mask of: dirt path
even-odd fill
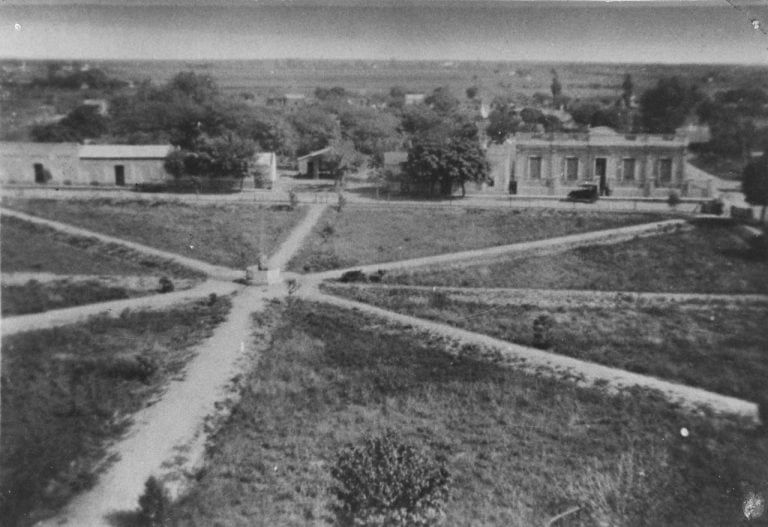
[[[243,272],[226,267],[214,265],[194,259],[134,242],[84,229],[60,222],[45,219],[4,208],[0,208],[0,214],[16,218],[33,223],[43,225],[73,235],[97,239],[105,243],[115,244],[127,247],[133,250],[175,262],[188,268],[199,271],[213,278],[221,280],[232,280],[244,277]]]
[[[136,414],[129,435],[114,446],[109,454],[119,457],[99,479],[95,487],[77,497],[58,517],[40,524],[44,526],[66,525],[94,527],[113,524],[110,515],[135,510],[146,480],[151,474],[161,478],[198,465],[204,453],[206,419],[216,413],[216,402],[227,399],[229,382],[241,371],[240,359],[245,358],[252,349],[252,313],[264,307],[266,298],[282,291],[240,287],[241,291],[234,299],[228,319],[217,328],[211,338],[198,345],[197,354],[185,370],[183,380],[172,381],[159,401]]]
[[[268,269],[282,269],[286,266],[288,262],[301,247],[302,243],[311,232],[313,228],[317,223],[326,207],[325,205],[312,205],[303,219],[292,231],[288,238],[281,245],[277,252],[270,257],[267,263]]]
[[[768,295],[752,294],[713,294],[613,291],[505,288],[482,288],[439,286],[417,286],[392,284],[336,283],[329,287],[337,290],[352,289],[373,290],[382,289],[402,291],[406,293],[422,296],[426,293],[444,292],[451,299],[466,302],[475,302],[493,305],[527,305],[531,304],[539,306],[615,306],[619,304],[647,303],[660,304],[685,304],[689,307],[710,307],[714,304],[719,308],[751,306],[768,307]]]
[[[157,310],[166,308],[173,305],[208,296],[212,293],[221,295],[231,293],[239,288],[238,284],[211,280],[191,289],[163,294],[159,294],[128,299],[104,302],[53,310],[45,312],[4,318],[0,319],[0,334],[8,335],[20,332],[49,328],[76,323],[96,315],[103,315],[114,318],[119,316],[125,309],[136,310]]]
[[[653,236],[667,233],[683,228],[689,223],[685,219],[674,219],[638,225],[576,234],[565,236],[473,250],[449,253],[405,260],[364,265],[304,275],[311,281],[315,281],[338,278],[344,273],[351,270],[360,270],[366,273],[371,273],[381,270],[398,270],[439,265],[442,267],[471,265],[513,255],[550,254],[564,251],[586,245],[615,244],[641,236]]]
[[[702,406],[707,407],[719,414],[740,416],[758,422],[758,406],[754,403],[692,387],[564,356],[515,344],[443,324],[396,313],[358,302],[322,294],[310,287],[299,292],[304,298],[362,312],[391,321],[426,335],[427,340],[438,340],[445,343],[448,349],[467,344],[477,346],[484,350],[483,358],[493,360],[500,364],[536,375],[544,375],[562,379],[573,379],[579,384],[589,386],[598,384],[613,392],[635,386],[658,391],[670,401],[676,403],[689,410],[695,410]]]

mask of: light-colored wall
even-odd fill
[[[48,185],[63,185],[66,181],[75,184],[80,178],[78,158],[78,145],[74,143],[47,144],[43,143],[0,143],[0,183],[7,184],[35,184],[35,178],[34,164],[39,163],[50,172],[51,178]]]
[[[80,160],[83,184],[115,185],[115,166],[120,165],[124,166],[125,180],[125,186],[131,186],[138,183],[161,183],[167,181],[170,177],[163,167],[164,159],[143,159],[139,160],[131,159],[84,159]]]

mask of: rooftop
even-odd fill
[[[100,145],[90,144],[81,146],[79,152],[79,158],[86,159],[161,159],[166,157],[173,147],[169,145]]]

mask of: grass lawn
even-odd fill
[[[29,280],[25,285],[3,285],[1,290],[2,294],[2,316],[11,316],[43,312],[49,310],[113,300],[125,299],[146,294],[142,292],[132,291],[125,288],[105,285],[95,281],[72,283],[65,281],[56,281],[43,284],[34,280]]]
[[[163,259],[139,253],[118,245],[102,243],[92,238],[86,238],[68,235],[42,225],[36,225],[11,217],[3,216],[0,220],[0,266],[3,273],[24,272],[43,272],[57,274],[132,275],[165,275],[169,277],[188,278],[201,278],[202,274]]]
[[[198,204],[156,201],[120,201],[108,199],[78,200],[7,199],[4,203],[10,208],[136,242],[215,264],[239,268],[257,263],[260,250],[268,256],[274,252],[293,227],[304,216],[304,207],[286,211],[281,207],[252,203]]]
[[[222,320],[230,305],[229,298],[220,298],[210,305],[206,302],[192,303],[169,311],[128,313],[116,319],[93,318],[86,323],[7,336],[2,338],[2,435],[0,439],[0,517],[7,526],[28,526],[49,515],[64,504],[76,493],[92,485],[96,478],[94,471],[103,454],[104,443],[123,434],[130,422],[130,415],[143,407],[171,376],[178,374],[192,356],[191,347],[209,335]]]
[[[340,288],[333,291],[337,294],[398,312],[441,322],[523,345],[534,346],[533,325],[536,318],[543,315],[551,318],[552,328],[549,334],[552,352],[679,382],[754,401],[768,401],[768,332],[764,329],[768,317],[768,304],[757,306],[728,306],[720,304],[661,304],[644,301],[630,302],[617,299],[615,306],[587,306],[489,305],[475,301],[463,301],[440,292],[416,291],[393,288],[357,288],[353,290]]]
[[[484,525],[537,526],[576,503],[587,507],[578,520],[560,525],[614,525],[717,526],[739,524],[744,493],[764,484],[768,475],[768,442],[764,433],[748,432],[726,422],[716,426],[704,419],[680,414],[650,394],[638,391],[624,396],[609,396],[597,389],[576,388],[573,384],[523,374],[462,356],[456,357],[421,342],[402,328],[334,307],[292,301],[273,335],[272,345],[246,378],[243,397],[214,441],[196,488],[171,509],[177,526],[319,525],[328,516],[330,469],[343,445],[390,427],[407,442],[444,461],[452,479],[446,526]],[[690,436],[682,437],[681,426],[690,429]]]
[[[393,261],[540,239],[656,221],[665,217],[659,214],[641,213],[579,212],[544,209],[525,209],[433,208],[403,207],[381,208],[347,206],[340,214],[330,207],[320,220],[300,252],[288,265],[291,270],[299,272],[313,272],[365,264]]]
[[[385,282],[418,285],[440,285],[470,287],[497,287],[559,289],[585,289],[589,290],[718,293],[768,293],[768,259],[755,257],[726,223],[698,221],[695,230],[633,240],[614,245],[599,245],[582,247],[554,255],[520,257],[501,262],[451,269],[418,270],[385,276]]]

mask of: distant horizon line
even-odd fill
[[[292,60],[314,62],[360,62],[358,61],[389,63],[393,62],[402,63],[443,63],[447,62],[464,63],[490,63],[557,64],[604,64],[619,65],[624,64],[654,66],[673,66],[677,65],[694,66],[725,66],[768,67],[768,63],[756,62],[648,62],[643,61],[579,60],[521,59],[517,60],[503,59],[470,59],[448,58],[419,59],[375,58],[353,58],[331,57],[318,58],[300,57],[244,58],[112,58],[88,57],[8,57],[0,56],[0,62],[11,61],[44,62],[52,61],[71,62],[93,61],[100,62],[184,62],[191,63],[195,62],[208,63],[244,61],[285,61]]]

